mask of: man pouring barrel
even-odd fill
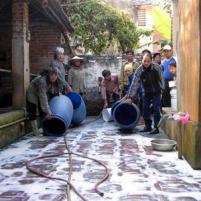
[[[161,68],[158,64],[152,63],[152,55],[148,53],[146,53],[143,57],[142,64],[137,68],[135,72],[135,76],[133,80],[129,90],[127,94],[123,99],[127,101],[126,102],[131,104],[136,97],[138,88],[139,86],[139,81],[141,82],[142,90],[143,112],[143,116],[145,123],[145,128],[139,132],[151,132],[148,134],[155,134],[159,133],[158,124],[160,120],[160,115],[161,97],[162,91],[164,88],[164,81],[162,72]],[[154,112],[154,128],[152,131],[152,124],[150,107],[151,103],[153,104]]]

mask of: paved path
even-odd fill
[[[93,157],[100,160],[106,164],[109,169],[110,173],[109,179],[100,186],[100,190],[104,193],[104,197],[101,197],[94,192],[94,186],[104,174],[103,167],[94,162],[73,155],[73,171],[72,182],[80,192],[83,195],[90,201],[201,201],[201,171],[196,171],[192,169],[185,160],[178,160],[176,151],[170,152],[159,152],[153,151],[150,143],[151,137],[144,135],[140,135],[138,131],[138,127],[131,133],[121,133],[113,123],[105,123],[101,120],[89,123],[90,119],[88,119],[83,126],[76,129],[69,129],[67,132],[68,142],[72,151]],[[47,137],[37,138],[30,135],[28,135],[19,141],[0,151],[0,201],[59,201],[66,200],[66,186],[64,182],[50,180],[36,176],[28,171],[25,166],[26,161],[38,156],[57,153],[61,151],[65,151],[65,147],[63,137]],[[38,161],[33,163],[35,168],[52,176],[63,178],[67,178],[68,163],[66,155]],[[72,193],[73,201],[80,201],[76,194]],[[153,137],[161,138],[166,137],[160,134]]]

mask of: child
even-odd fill
[[[169,70],[173,75],[175,79],[176,76],[176,62],[173,62],[169,64]]]

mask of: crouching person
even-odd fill
[[[27,93],[27,103],[26,105],[27,109],[28,117],[31,122],[31,126],[33,131],[34,136],[42,136],[42,133],[39,132],[37,123],[36,118],[37,113],[37,109],[38,107],[39,114],[41,119],[42,118],[51,119],[51,115],[52,115],[48,102],[51,98],[60,94],[64,91],[64,87],[67,91],[69,87],[69,85],[65,83],[61,80],[58,77],[58,72],[57,68],[53,67],[50,67],[45,75],[42,76],[40,75],[33,79],[29,86]]]
[[[101,83],[101,94],[104,101],[104,108],[107,108],[111,106],[112,104],[120,99],[120,91],[118,77],[117,75],[111,75],[111,72],[108,70],[103,70],[102,73],[102,75],[104,78]]]

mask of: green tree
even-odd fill
[[[137,29],[133,20],[132,20],[125,14],[109,6],[102,0],[79,0],[71,2],[67,0],[67,14],[71,23],[75,30],[71,37],[80,42],[84,47],[87,51],[91,51],[96,54],[100,54],[107,48],[112,44],[117,44],[119,51],[124,51],[127,49],[133,49],[137,48],[140,36],[143,35],[149,36],[151,33],[151,31],[145,31]]]

